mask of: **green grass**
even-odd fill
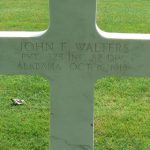
[[[36,76],[23,76],[0,76],[0,150],[49,150],[49,143],[50,135],[49,137],[50,129],[49,130],[50,123],[50,99],[49,101],[50,93],[50,89],[48,81],[40,77]],[[20,98],[25,100],[27,104],[20,106],[12,106],[10,99],[13,98]]]
[[[96,82],[95,89],[95,121],[94,125],[95,125],[94,131],[95,137],[94,141],[95,145],[95,150],[150,150],[150,78],[130,78],[112,77],[108,77],[103,79]]]
[[[131,32],[146,33],[150,33],[150,10],[149,12],[150,5],[150,1],[146,0],[134,0],[131,4],[131,0],[97,0],[97,23],[100,28],[105,31],[112,32]],[[15,0],[11,1],[1,0],[0,3],[0,30],[12,30],[19,31],[17,30],[31,31],[35,31],[44,30],[48,28],[49,17],[48,12],[48,0]]]
[[[130,78],[108,77],[96,82],[95,89],[95,112],[94,131],[95,139],[94,137],[95,150],[150,150],[150,119],[149,115],[150,109],[150,78]],[[1,101],[0,106],[0,150],[9,150],[10,146],[12,150],[44,150],[48,149],[49,141],[49,124],[50,120],[49,115],[50,111],[49,106],[49,86],[47,81],[40,77],[22,76],[0,76],[0,97]],[[146,0],[135,0],[131,2],[131,0],[97,0],[97,24],[102,30],[112,32],[129,32],[150,33],[150,10],[149,12],[150,5],[150,1]],[[22,0],[8,1],[0,0],[0,30],[21,30],[36,31],[48,28],[48,0]],[[11,106],[10,97],[18,97],[26,100],[27,105],[21,106]]]
[[[128,32],[133,33],[131,32],[138,33],[150,33],[150,1],[148,0],[133,0],[131,3],[131,0],[97,0],[97,25],[103,30],[109,32]]]
[[[150,150],[150,78],[128,78],[112,77],[108,77],[103,79],[96,82],[95,89],[95,104],[94,108],[95,112],[94,131],[94,140],[95,150]],[[130,0],[97,0],[97,23],[100,28],[105,31],[111,32],[150,33],[150,10],[150,1],[146,0],[135,0],[131,2]]]
[[[13,30],[18,31],[36,31],[43,30],[47,29],[49,25],[48,24],[49,17],[48,14],[48,0],[1,0],[0,3],[0,30],[4,30],[11,31]]]

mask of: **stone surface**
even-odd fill
[[[125,76],[150,76],[150,71],[149,67],[150,63],[149,59],[150,57],[150,44],[149,40],[142,40],[128,39],[106,38],[101,35],[96,28],[95,22],[96,0],[50,0],[50,13],[51,17],[49,29],[43,35],[35,37],[27,37],[19,36],[21,37],[0,38],[0,74],[29,74],[33,75],[37,74],[47,78],[51,85],[51,94],[52,98],[51,105],[51,137],[50,142],[51,150],[93,150],[93,125],[93,109],[94,101],[93,97],[94,85],[97,79],[112,75]]]

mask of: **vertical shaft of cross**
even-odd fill
[[[51,84],[52,88],[51,116],[51,150],[57,150],[61,148],[61,150],[82,150],[84,149],[89,150],[93,150],[93,91],[92,84],[89,79],[85,79],[80,72],[78,75],[71,72],[65,73],[64,72],[57,75],[60,77],[55,79],[56,82]],[[51,8],[50,13],[51,17],[50,24],[50,34],[53,35],[53,39],[61,42],[62,40],[70,42],[70,40],[75,41],[83,41],[89,39],[91,31],[91,29],[94,29],[95,23],[95,4],[93,0],[51,0]],[[73,47],[70,49],[73,50]]]
[[[81,150],[85,149],[88,150],[92,150],[93,146],[93,90],[91,84],[89,84],[89,81],[83,79],[78,77],[71,77],[70,77],[69,73],[67,77],[62,77],[55,82],[52,89],[51,118],[51,150],[59,149],[61,146],[61,150]]]
[[[82,36],[87,34],[89,29],[91,29],[91,26],[95,26],[95,10],[96,0],[55,0],[51,0],[50,20],[50,25],[51,31],[58,35],[64,34],[63,35],[63,39],[67,36],[70,38],[71,35],[72,37],[76,35],[80,36],[82,33]]]

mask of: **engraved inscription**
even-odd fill
[[[55,43],[57,42],[41,42],[39,43],[26,41],[28,42],[22,42],[21,45],[21,50],[18,54],[20,59],[17,65],[20,69],[25,70],[42,70],[59,71],[63,69],[62,65],[68,66],[68,70],[73,71],[81,71],[92,72],[90,71],[98,72],[102,72],[106,73],[111,72],[125,72],[129,70],[130,69],[130,65],[127,60],[129,59],[129,47],[125,44],[117,43],[113,42],[109,43],[110,42],[97,42],[93,43],[89,42],[76,42],[72,43],[62,42]]]

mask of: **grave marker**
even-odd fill
[[[131,76],[150,76],[150,71],[149,67],[150,63],[149,59],[150,55],[150,50],[149,52],[150,44],[149,39],[147,40],[134,39],[132,34],[128,34],[133,38],[127,37],[127,34],[121,35],[126,37],[125,39],[113,38],[107,38],[100,34],[96,28],[95,22],[96,0],[50,0],[50,15],[51,13],[50,27],[44,34],[40,35],[42,33],[33,33],[27,32],[24,36],[23,32],[3,32],[5,36],[1,35],[0,42],[0,50],[1,54],[0,58],[0,68],[1,74],[32,74],[30,75],[38,74],[47,77],[51,83],[52,94],[51,111],[51,150],[93,150],[93,114],[94,100],[93,96],[94,90],[94,83],[99,78],[112,75]]]

